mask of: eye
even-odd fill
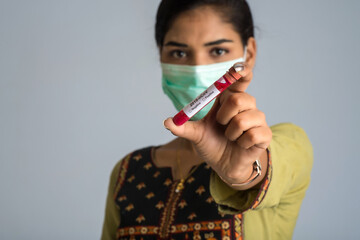
[[[213,56],[222,56],[229,52],[229,51],[223,48],[215,48],[211,50],[210,54]]]
[[[173,57],[177,59],[179,59],[183,58],[187,56],[186,52],[185,52],[181,50],[175,50],[170,52],[171,57]]]

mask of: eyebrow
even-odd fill
[[[233,40],[225,39],[220,39],[215,41],[209,42],[204,44],[204,46],[210,46],[217,45],[227,42],[233,42]],[[188,45],[186,44],[173,41],[171,41],[167,42],[164,46],[169,46],[184,47],[188,47]]]
[[[217,45],[227,42],[233,42],[232,40],[226,39],[220,39],[212,42],[206,43],[205,42],[204,46],[208,46]]]
[[[170,46],[183,47],[187,47],[189,46],[185,44],[172,41],[167,42],[164,46]]]

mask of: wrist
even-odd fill
[[[247,168],[246,174],[242,174],[242,176],[237,178],[238,177],[234,178],[223,177],[219,175],[219,178],[225,183],[231,187],[237,190],[246,190],[254,187],[260,184],[261,182],[264,178],[267,172],[268,162],[268,152],[266,149],[260,156],[258,160],[255,161],[252,165]]]
[[[262,168],[258,159],[252,164],[252,168],[250,176],[244,181],[230,181],[226,180],[220,176],[219,176],[222,180],[223,181],[232,187],[244,187],[254,182],[262,173]]]

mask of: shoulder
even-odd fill
[[[154,148],[153,146],[148,146],[150,147],[145,147],[134,151],[129,153],[123,157],[123,158],[118,161],[117,161],[112,170],[111,175],[111,179],[114,183],[124,178],[128,169],[130,164],[133,163],[141,163],[145,161],[149,161],[152,157],[152,152]]]
[[[118,172],[123,168],[126,168],[129,163],[132,162],[140,162],[142,160],[147,160],[152,158],[152,152],[154,148],[154,146],[148,146],[150,147],[145,147],[140,149],[134,150],[136,151],[131,152],[126,155],[116,163],[114,167],[113,166],[112,175],[113,175]]]
[[[270,127],[273,134],[273,138],[269,148],[274,148],[286,150],[294,150],[301,151],[308,154],[312,156],[313,152],[312,146],[310,140],[307,135],[304,129],[292,123],[280,123]]]
[[[274,171],[277,169],[284,174],[284,172],[288,172],[290,174],[294,177],[296,175],[304,177],[309,177],[312,168],[313,160],[313,149],[310,141],[305,131],[300,127],[294,124],[290,123],[281,123],[271,127],[273,134],[273,138],[270,144],[269,148],[274,169]]]
[[[280,135],[285,136],[292,138],[297,137],[303,137],[301,138],[307,137],[305,132],[304,129],[297,125],[292,123],[280,123],[270,127],[272,131],[274,136],[276,137]]]

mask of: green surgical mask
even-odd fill
[[[173,103],[176,109],[179,111],[205,90],[212,84],[226,73],[233,64],[237,62],[245,62],[245,57],[229,61],[206,65],[199,65],[193,66],[187,65],[167,64],[161,63],[162,71],[162,87],[164,92],[170,99]],[[200,120],[209,112],[215,100],[213,100],[193,117],[191,120]]]

